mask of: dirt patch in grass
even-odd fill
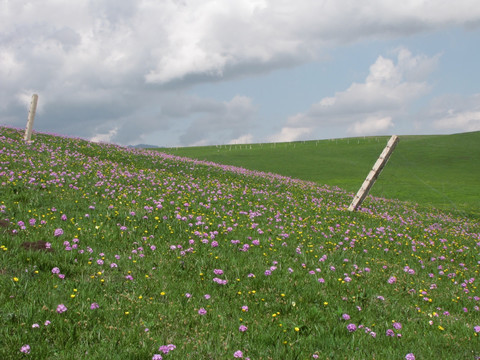
[[[23,242],[20,246],[26,250],[40,251],[53,252],[53,249],[51,249],[49,244],[45,241],[38,240],[40,241],[32,242]]]
[[[0,234],[4,234],[15,235],[15,233],[13,230],[9,229],[11,224],[10,223],[10,222],[6,220],[0,219]]]

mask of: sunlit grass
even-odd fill
[[[0,127],[0,220],[0,342],[0,358],[64,359],[71,358],[116,359],[313,359],[403,359],[410,353],[418,359],[470,359],[480,356],[480,319],[478,289],[480,227],[477,221],[437,212],[425,212],[399,201],[368,198],[359,212],[346,212],[353,193],[279,176],[170,156],[155,152],[141,151],[36,133],[33,145],[23,144],[20,131]]]
[[[476,132],[448,135],[412,136],[400,136],[400,141],[383,171],[371,191],[371,195],[417,203],[426,208],[434,207],[449,211],[454,211],[461,215],[475,216],[480,220],[480,195],[477,191],[480,177],[480,132]],[[338,186],[351,192],[357,191],[388,141],[388,137],[380,136],[310,141],[302,141],[286,143],[229,145],[160,149],[160,151],[182,156],[281,174],[332,186]]]

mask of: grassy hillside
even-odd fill
[[[34,133],[33,144],[24,143],[21,131],[0,127],[0,359],[164,359],[220,360],[227,359],[273,360],[282,359],[472,359],[480,357],[480,309],[479,278],[480,224],[475,220],[421,209],[402,202],[369,197],[358,212],[346,211],[353,194],[334,188],[276,175],[146,151]]]
[[[371,195],[414,202],[471,215],[480,216],[480,132],[473,132],[451,135],[427,136],[401,136],[400,141],[389,162],[371,191]],[[389,137],[368,137],[344,139],[270,144],[235,145],[162,149],[160,151],[182,156],[281,174],[292,177],[340,187],[353,193],[357,191],[386,144]]]

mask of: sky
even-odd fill
[[[33,130],[122,145],[147,144],[164,147],[275,142],[383,135],[448,134],[480,130],[480,7],[477,0],[194,0],[0,0],[0,125],[25,128],[32,94],[40,96]]]

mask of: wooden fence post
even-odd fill
[[[27,124],[25,132],[24,139],[25,141],[30,142],[31,140],[31,135],[33,130],[33,126],[36,110],[38,99],[38,95],[33,93],[30,107]]]
[[[393,135],[388,142],[386,146],[370,172],[359,190],[353,200],[348,209],[350,211],[355,211],[361,204],[367,195],[369,191],[374,184],[381,171],[387,162],[389,158],[397,144],[399,140],[398,136]]]

